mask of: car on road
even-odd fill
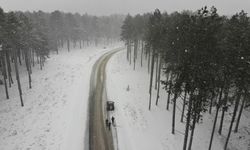
[[[109,111],[114,111],[115,107],[114,106],[114,102],[112,101],[107,101],[106,106],[106,110]]]

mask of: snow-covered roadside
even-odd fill
[[[10,89],[10,99],[6,101],[3,86],[0,86],[0,149],[3,150],[84,150],[84,139],[86,122],[90,75],[92,66],[99,57],[106,52],[120,45],[114,45],[112,46],[108,46],[106,50],[101,47],[86,48],[81,50],[78,49],[72,50],[69,54],[66,50],[60,51],[59,55],[52,54],[45,64],[45,68],[41,71],[37,65],[33,70],[32,79],[33,88],[28,90],[28,83],[27,78],[21,77],[23,92],[23,96],[25,107],[21,107],[16,85]]]
[[[147,73],[147,66],[142,67],[141,69],[139,61],[136,67],[136,71],[133,71],[133,65],[130,66],[126,59],[126,52],[122,51],[113,56],[110,60],[107,67],[107,91],[109,100],[114,100],[116,109],[114,113],[116,120],[118,135],[119,150],[181,150],[183,145],[184,124],[180,123],[181,100],[177,100],[177,104],[178,106],[176,112],[176,135],[171,135],[172,119],[172,104],[169,111],[166,110],[167,93],[162,89],[160,93],[159,105],[155,107],[156,90],[154,93],[152,100],[152,110],[148,112],[148,106],[149,96],[148,92],[149,84],[149,76]],[[214,117],[210,115],[204,115],[203,123],[196,126],[192,149],[197,150],[207,150],[209,143],[212,127],[213,119]],[[241,122],[238,134],[232,134],[230,142],[230,150],[250,150],[250,133],[250,119],[243,115],[241,119]],[[225,138],[221,138],[226,136],[228,127],[231,117],[226,116],[225,127],[223,130],[223,137],[219,136],[216,129],[212,149],[217,150],[222,150]]]

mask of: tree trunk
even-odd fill
[[[147,52],[148,58],[148,75],[150,72],[150,52],[151,51]]]
[[[192,101],[193,96],[193,92],[192,90],[189,98],[188,109],[188,111],[186,121],[185,133],[184,138],[183,150],[186,150],[187,143],[189,131],[190,121],[191,115]]]
[[[157,92],[156,105],[158,105],[159,96],[160,86],[161,75],[162,61],[161,57],[159,55],[159,63],[158,76],[158,85]]]
[[[245,104],[246,99],[246,95],[245,95],[242,101],[242,105],[241,105],[240,109],[237,120],[235,128],[234,133],[237,133],[238,132],[238,128],[242,114],[243,109]]]
[[[75,50],[76,46],[76,40],[73,40],[73,47]]]
[[[156,55],[156,70],[155,75],[156,73],[155,78],[155,91],[157,88],[158,81],[157,83],[158,80],[157,77],[158,79],[158,68],[159,64],[158,57],[159,57],[157,53]]]
[[[213,92],[212,91],[212,96],[210,100],[209,114],[211,114],[213,102],[215,97],[215,93]]]
[[[154,64],[155,54],[155,50],[153,49],[152,53],[151,68],[150,83],[149,92],[150,96],[149,101],[149,111],[151,108],[151,102],[152,88],[153,76],[154,72],[153,74],[154,70]]]
[[[68,53],[70,50],[70,42],[68,38],[67,40],[67,45]]]
[[[143,56],[144,48],[143,41],[141,41],[141,68],[143,65]]]
[[[40,57],[37,53],[36,55],[36,58],[37,64],[40,64]]]
[[[19,64],[22,65],[21,58],[21,50],[18,51],[18,56]]]
[[[10,58],[9,51],[6,51],[6,56],[7,64],[8,76],[9,82],[9,86],[10,88],[12,83],[13,84],[12,74],[11,73],[12,71],[10,62]]]
[[[184,99],[183,100],[183,104],[181,116],[181,121],[183,124],[183,121],[185,109],[186,102],[187,90],[185,89]]]
[[[209,150],[211,150],[212,146],[212,143],[215,129],[217,121],[218,114],[220,106],[222,95],[223,88],[221,88],[220,95],[219,94],[219,99],[216,106],[216,113],[213,126],[211,135],[210,140],[209,146]]]
[[[21,103],[22,108],[24,105],[22,97],[22,92],[20,80],[19,75],[18,67],[17,60],[17,56],[15,51],[14,54],[15,59],[14,57],[15,68],[16,74],[16,78],[18,85],[19,94]]]
[[[42,71],[43,66],[42,61],[42,57],[41,55],[39,61],[40,59],[40,68]]]
[[[29,88],[31,89],[32,88],[31,83],[31,73],[30,60],[29,50],[26,50],[25,53],[25,60],[26,68],[28,73],[29,83]]]
[[[129,62],[131,66],[132,60],[132,54],[131,56],[132,46],[130,41],[129,48]]]
[[[224,119],[224,115],[226,110],[227,105],[226,107],[227,103],[228,95],[229,91],[229,87],[227,87],[225,93],[223,102],[223,106],[221,118],[220,125],[218,133],[221,135],[223,126]]]
[[[30,74],[32,74],[32,50],[30,48],[29,53],[29,64]]]
[[[137,40],[136,38],[134,47],[135,49],[135,60],[137,60],[138,48],[138,38]]]
[[[32,62],[33,68],[35,65],[35,53],[33,49],[32,51]]]
[[[135,69],[136,64],[137,52],[138,44],[138,40],[136,40],[138,39],[134,40],[134,60],[133,58],[134,66],[134,71]]]
[[[191,133],[190,138],[188,149],[188,150],[192,150],[192,145],[194,133],[196,123],[196,119],[197,115],[195,111],[194,113],[194,117],[193,120]]]
[[[130,42],[131,41],[127,40],[127,61],[129,61],[129,46]]]
[[[241,95],[240,96],[241,91],[239,91],[238,95],[237,93],[237,98],[235,104],[235,106],[233,114],[230,125],[228,134],[226,140],[224,147],[224,150],[227,150],[227,147],[231,133],[233,125],[236,115],[238,107],[240,101]]]
[[[169,106],[170,100],[171,95],[172,83],[173,74],[171,73],[170,77],[169,84],[168,94],[167,105],[166,109],[169,110]]]
[[[59,54],[59,51],[58,50],[60,46],[60,40],[57,40],[56,43],[55,49],[57,54]]]
[[[28,50],[28,59],[27,57],[28,62],[27,60],[28,66],[28,70],[29,82],[29,86],[30,90],[32,88],[31,81],[32,83],[31,76],[31,72],[32,74],[31,67],[31,61],[30,54],[30,50]]]
[[[6,63],[6,58],[5,60],[6,55],[4,55],[4,51],[2,51],[2,68],[3,72],[2,70],[4,82],[5,88],[6,98],[9,99],[9,95],[8,91],[7,80],[6,82],[7,78],[7,74]]]
[[[176,107],[177,93],[177,91],[175,91],[173,102],[173,108],[172,121],[172,134],[175,134],[175,121]]]

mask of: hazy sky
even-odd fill
[[[152,12],[155,8],[159,8],[162,11],[166,10],[168,12],[172,12],[176,10],[181,10],[185,9],[196,10],[206,5],[209,6],[216,6],[220,14],[231,15],[243,9],[250,14],[250,0],[0,0],[0,5],[5,11],[16,10],[20,10],[25,11],[27,10],[31,11],[36,10],[44,10],[42,11],[50,12],[55,10],[59,10],[67,12],[78,12],[82,14],[86,12],[89,14],[98,15],[107,15],[115,13],[124,14],[130,13],[131,14],[141,13],[148,12]]]

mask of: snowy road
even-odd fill
[[[124,48],[117,48],[105,54],[97,60],[97,61],[94,65],[92,71],[90,83],[89,104],[89,132],[87,136],[89,137],[89,149],[92,150],[113,150],[114,148],[113,144],[113,140],[111,132],[105,127],[104,120],[106,119],[107,115],[106,111],[104,111],[104,103],[107,99],[105,87],[105,81],[106,75],[105,71],[108,60],[110,59],[112,55],[119,51],[123,49]]]

